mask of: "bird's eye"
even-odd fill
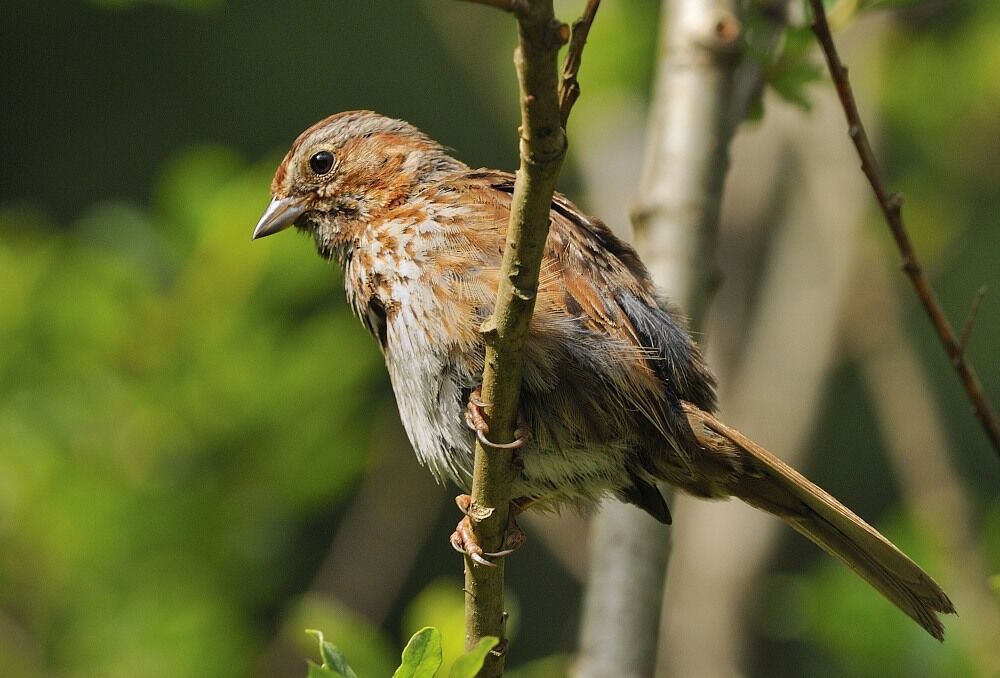
[[[310,167],[315,174],[319,175],[323,175],[329,172],[333,167],[335,159],[333,154],[327,151],[319,151],[310,158],[309,163]]]

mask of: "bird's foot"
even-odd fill
[[[523,510],[517,500],[512,501],[508,515],[508,521],[501,550],[494,552],[484,552],[473,533],[471,517],[469,514],[472,500],[470,495],[464,494],[456,497],[456,503],[465,516],[458,524],[450,539],[450,543],[455,550],[467,556],[477,564],[488,567],[496,567],[496,563],[490,562],[487,558],[500,558],[510,555],[526,541],[526,535],[515,520],[516,514]]]
[[[530,438],[530,432],[524,419],[519,412],[518,425],[515,431],[515,439],[509,443],[494,443],[485,436],[489,431],[482,409],[490,404],[483,401],[480,388],[476,388],[469,396],[465,416],[466,425],[475,432],[480,443],[485,446],[497,449],[517,449],[523,446]]]

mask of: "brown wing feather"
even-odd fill
[[[532,335],[542,344],[546,335],[562,333],[551,340],[565,345],[567,322],[587,329],[605,348],[602,357],[617,364],[618,388],[633,409],[638,409],[665,437],[677,433],[671,403],[682,397],[714,408],[713,380],[678,319],[658,305],[649,276],[634,250],[615,236],[601,221],[589,218],[563,196],[555,194],[550,231],[543,257],[541,282],[532,323]],[[499,267],[514,181],[513,175],[489,170],[475,170],[449,182],[449,189],[471,194],[466,204],[476,204],[475,229],[468,236],[482,255],[477,259],[489,266]],[[481,302],[492,304],[495,286]]]

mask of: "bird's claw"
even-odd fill
[[[482,400],[481,390],[477,388],[469,395],[465,416],[466,425],[475,432],[478,440],[484,446],[496,449],[512,450],[522,447],[531,437],[527,426],[522,417],[519,416],[518,426],[515,432],[515,439],[508,443],[496,443],[488,439],[486,435],[490,430],[481,409],[490,405]]]
[[[485,431],[476,429],[476,436],[480,443],[485,446],[497,449],[504,449],[506,450],[517,449],[523,446],[525,442],[525,439],[521,437],[516,437],[515,440],[509,443],[495,443],[486,438]]]
[[[459,508],[466,515],[458,524],[450,539],[451,546],[458,552],[468,556],[473,562],[486,567],[496,567],[496,563],[491,562],[485,558],[502,558],[510,555],[520,547],[526,539],[526,535],[516,522],[514,518],[517,508],[517,504],[512,504],[507,527],[504,538],[503,549],[495,552],[484,552],[478,543],[472,530],[471,518],[468,514],[471,503],[471,495],[458,495],[455,500]]]
[[[496,564],[489,561],[484,557],[486,555],[475,542],[471,530],[471,525],[467,516],[460,522],[455,531],[450,538],[450,542],[454,550],[469,557],[472,561],[482,566],[494,568]]]

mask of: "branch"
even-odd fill
[[[590,29],[600,5],[600,0],[588,0],[584,13],[573,24],[568,51],[563,66],[559,91],[560,113],[562,124],[565,129],[572,108],[579,96],[581,91],[577,78],[582,59],[582,52],[587,40]]]
[[[551,0],[472,0],[512,11],[517,20],[519,43],[514,58],[521,93],[520,167],[516,178],[494,313],[482,326],[486,347],[482,392],[491,439],[498,443],[514,441],[523,364],[522,357],[536,296],[541,261],[548,232],[552,197],[567,145],[558,91],[558,50],[569,39],[568,28],[555,19]],[[473,534],[486,551],[499,551],[507,526],[512,483],[516,473],[511,451],[485,447],[477,441],[469,513]],[[471,648],[484,636],[504,637],[503,563],[494,568],[477,566],[467,557],[465,561],[466,643]],[[479,676],[499,676],[503,672],[505,641],[490,655]],[[578,69],[582,39],[573,53]]]
[[[1000,455],[1000,426],[972,366],[966,359],[962,346],[943,310],[917,256],[902,217],[902,195],[887,190],[858,111],[846,68],[841,61],[833,40],[822,0],[810,0],[814,18],[812,28],[822,48],[848,123],[850,136],[861,160],[863,171],[872,187],[902,257],[902,269],[909,278],[955,369],[972,404],[974,413],[979,419],[994,450]]]

